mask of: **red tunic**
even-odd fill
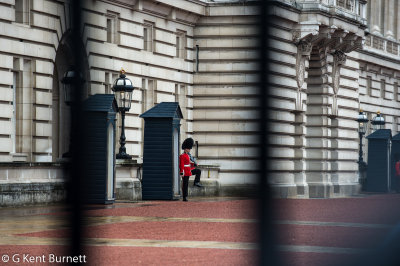
[[[193,164],[194,163],[191,163],[189,155],[186,153],[182,153],[180,156],[179,164],[180,174],[184,173],[182,174],[185,176],[190,176],[192,175],[191,170],[194,169]]]
[[[399,161],[398,162],[397,161],[395,165],[396,175],[398,177],[400,177],[400,161]]]

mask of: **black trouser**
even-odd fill
[[[184,200],[187,197],[188,193],[188,187],[189,177],[191,176],[184,176],[183,179],[182,189],[183,195]]]
[[[191,171],[192,175],[195,175],[195,178],[194,183],[196,183],[200,182],[201,170],[196,168],[192,170]]]
[[[190,176],[185,176],[183,177],[183,181],[182,188],[183,198],[186,198],[188,195],[188,185]],[[191,171],[192,175],[195,175],[195,178],[194,183],[200,182],[201,170],[199,169],[194,169],[192,170]]]

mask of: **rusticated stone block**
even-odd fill
[[[22,183],[0,184],[0,206],[17,206],[39,204],[60,202],[65,200],[66,196],[65,184],[60,182],[39,182],[37,183]]]

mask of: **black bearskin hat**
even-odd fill
[[[186,138],[182,144],[182,149],[192,149],[192,148],[194,144],[194,140],[191,138],[187,138],[187,140]]]

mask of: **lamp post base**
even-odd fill
[[[364,161],[360,161],[358,162],[359,166],[359,182],[361,185],[361,189],[362,191],[366,191],[366,179],[367,165]]]
[[[128,160],[132,159],[132,156],[124,152],[121,152],[116,155],[116,159],[123,159]]]

